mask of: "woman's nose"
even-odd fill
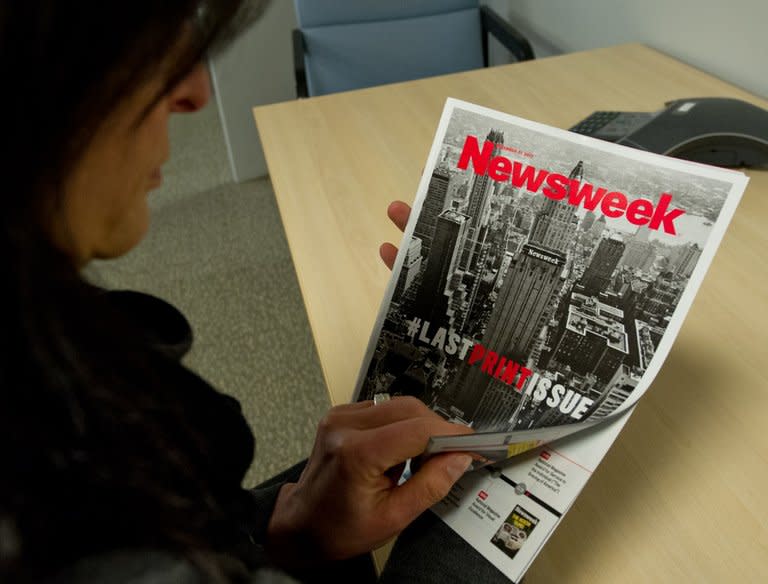
[[[171,111],[181,113],[197,111],[207,104],[211,95],[211,91],[210,78],[206,67],[203,62],[200,62],[174,87],[170,94]]]

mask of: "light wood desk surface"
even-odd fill
[[[768,171],[752,171],[749,186],[664,366],[615,444],[528,573],[526,582],[768,582],[768,209]],[[254,113],[332,403],[349,401],[389,275],[377,255],[381,241],[399,243],[400,235],[385,216],[386,207],[394,198],[412,202],[446,97],[454,97],[566,129],[596,110],[653,111],[670,99],[707,96],[734,96],[768,109],[768,102],[641,45],[626,45],[459,74],[255,108]]]

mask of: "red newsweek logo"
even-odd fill
[[[478,498],[479,498],[484,501],[485,500],[486,500],[488,496],[487,492],[483,491],[480,491],[478,494]]]
[[[486,140],[481,151],[476,136],[467,136],[457,165],[459,169],[466,170],[471,162],[474,174],[485,175],[497,182],[510,182],[515,188],[523,188],[535,194],[541,189],[544,196],[554,200],[564,200],[574,206],[581,206],[588,211],[595,211],[599,206],[601,211],[606,217],[617,218],[624,215],[631,224],[657,230],[661,227],[666,234],[676,235],[674,220],[685,213],[682,209],[668,209],[673,197],[668,193],[663,193],[655,205],[651,200],[640,198],[630,201],[626,195],[617,191],[613,191],[542,169],[500,156],[492,156],[495,144]]]
[[[542,451],[539,456],[545,460],[549,460],[550,456],[551,456],[549,452],[547,451]]]

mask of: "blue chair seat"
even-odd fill
[[[303,30],[308,89],[310,95],[317,95],[479,68],[483,67],[480,17],[478,11],[469,9],[447,14],[424,16],[418,18],[307,28]],[[457,37],[467,42],[456,43]]]

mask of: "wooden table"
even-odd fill
[[[649,392],[642,399],[626,428],[528,573],[526,582],[768,582],[768,302],[768,172],[752,171],[750,183],[671,352]],[[329,392],[335,404],[349,401],[389,275],[377,255],[381,241],[399,242],[400,236],[384,214],[392,199],[413,200],[446,96],[454,97],[566,129],[595,110],[651,111],[678,97],[731,96],[768,108],[767,102],[642,45],[626,45],[476,71],[256,108],[254,112]]]

